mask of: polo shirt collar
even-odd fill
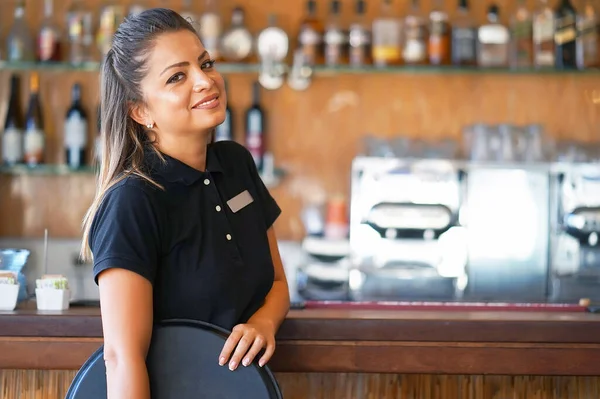
[[[166,154],[160,153],[164,159],[163,162],[154,149],[149,146],[145,148],[145,160],[147,165],[151,172],[159,175],[168,181],[174,183],[179,182],[188,185],[192,185],[201,178],[205,176],[208,172],[212,173],[214,172],[223,173],[224,171],[211,143],[207,147],[206,171],[200,171]]]

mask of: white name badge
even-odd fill
[[[235,213],[242,209],[253,202],[253,199],[251,195],[248,190],[244,190],[244,191],[227,201],[228,206],[230,207],[231,211]]]

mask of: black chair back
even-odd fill
[[[170,320],[159,323],[154,327],[152,340],[146,362],[151,386],[152,399],[234,399],[238,398],[275,399],[283,399],[276,380],[268,366],[259,367],[256,360],[248,367],[240,366],[233,372],[226,366],[219,366],[218,357],[229,334],[226,330],[210,324],[191,320]],[[107,399],[106,372],[103,356],[103,345],[84,363],[76,375],[64,399]]]

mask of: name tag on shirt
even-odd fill
[[[242,209],[253,202],[253,199],[251,195],[248,190],[244,190],[244,191],[227,201],[228,206],[230,207],[231,211],[235,213]]]

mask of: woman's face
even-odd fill
[[[166,33],[158,36],[147,62],[149,70],[142,82],[142,90],[145,102],[145,113],[143,124],[154,123],[153,131],[158,135],[159,140],[168,134],[170,139],[192,135],[205,134],[224,121],[227,101],[223,78],[216,70],[213,61],[196,35],[186,29],[176,32]]]

